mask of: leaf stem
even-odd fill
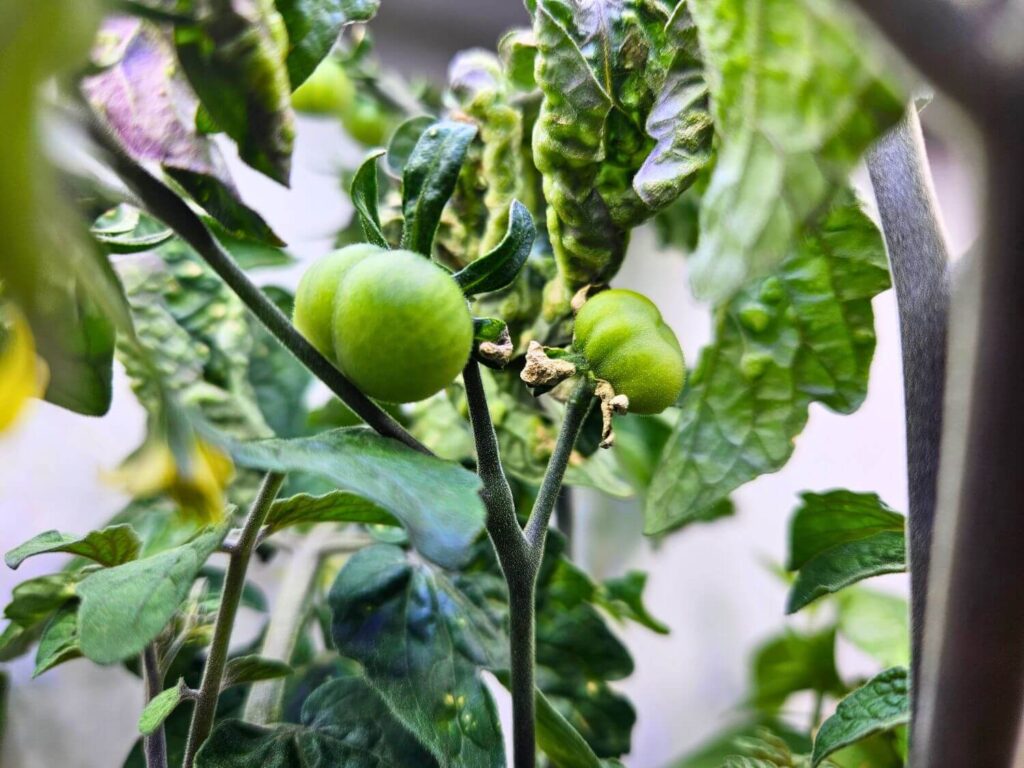
[[[230,556],[213,635],[190,727],[183,764],[183,768],[192,768],[197,753],[211,732],[228,655],[233,626],[245,584],[246,573],[260,530],[285,479],[285,474],[271,472],[266,475],[248,514],[235,550]]]
[[[164,674],[161,670],[155,643],[150,643],[145,648],[142,655],[142,668],[145,687],[146,703],[151,701],[163,691]],[[145,761],[147,768],[167,768],[168,764],[165,728],[162,723],[151,735],[144,737],[143,746]]]
[[[300,334],[287,317],[248,277],[210,231],[201,219],[177,194],[128,156],[117,140],[90,113],[89,124],[90,135],[107,154],[116,173],[154,216],[162,221],[193,248],[224,281],[258,319],[305,367],[325,384],[354,412],[367,424],[383,436],[394,438],[423,453],[430,452],[393,418],[365,395],[339,370],[322,355]]]

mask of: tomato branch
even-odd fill
[[[158,655],[155,643],[150,643],[142,653],[142,669],[147,703],[151,701],[163,691],[164,676],[160,666]],[[163,724],[160,724],[152,734],[144,738],[143,749],[145,758],[146,768],[167,768],[168,764],[166,737],[166,732]]]

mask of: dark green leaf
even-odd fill
[[[388,174],[397,179],[401,179],[407,164],[422,134],[432,125],[436,122],[436,118],[429,115],[420,115],[407,119],[398,126],[392,135],[387,147],[385,161]]]
[[[4,738],[6,730],[7,721],[8,703],[9,679],[6,671],[0,669],[0,753],[2,753],[4,746]]]
[[[493,250],[471,263],[453,276],[467,296],[501,290],[511,284],[515,280],[530,254],[536,234],[532,218],[527,208],[517,200],[510,205],[508,229],[504,238]]]
[[[849,172],[870,143],[896,122],[903,113],[904,99],[882,71],[882,59],[834,2],[827,0],[695,0],[687,4],[697,24],[711,91],[714,121],[721,140],[713,176],[702,205],[699,246],[691,261],[694,290],[703,298],[722,300],[753,277],[768,273],[789,255],[804,223],[824,210],[836,193],[845,188]]]
[[[5,564],[12,569],[17,569],[24,560],[35,555],[60,552],[73,554],[90,559],[105,566],[115,566],[137,558],[141,547],[141,542],[130,525],[118,525],[91,532],[83,537],[51,531],[40,534],[27,542],[5,554]]]
[[[281,241],[263,222],[255,220],[256,214],[248,209],[244,210],[251,215],[248,220],[240,217],[239,226],[235,228],[236,232],[245,232],[254,231],[256,236],[233,234],[219,221],[211,217],[205,217],[204,222],[239,266],[246,270],[268,267],[278,267],[289,266],[295,262],[294,257],[280,247]]]
[[[381,0],[276,0],[276,6],[282,17],[288,34],[289,48],[286,62],[292,88],[297,89],[311,74],[332,49],[343,27],[347,24],[370,21],[377,11]]]
[[[864,400],[875,340],[871,299],[889,286],[883,242],[876,228],[849,197],[843,205],[832,210],[818,233],[803,240],[774,276],[753,283],[716,311],[715,340],[705,351],[680,400],[681,416],[666,446],[648,492],[645,531],[653,534],[703,519],[734,490],[750,480],[783,467],[794,450],[794,440],[806,423],[810,404],[817,401],[843,414],[855,411]]]
[[[835,629],[828,629],[819,633],[805,634],[790,631],[767,642],[758,649],[754,662],[754,691],[751,703],[760,711],[770,715],[776,715],[791,694],[807,690],[833,695],[842,695],[846,690],[838,675],[835,665]]]
[[[647,580],[647,573],[639,571],[631,571],[622,577],[605,581],[600,592],[600,604],[616,618],[632,620],[660,634],[669,634],[669,627],[653,617],[649,612],[643,602],[643,593]]]
[[[418,453],[393,440],[377,436],[364,427],[330,431],[313,437],[226,444],[238,466],[283,472],[302,471],[320,475],[336,483],[338,488],[357,494],[398,518],[409,532],[412,542],[423,555],[444,566],[457,566],[467,559],[470,545],[483,530],[484,510],[478,494],[479,482],[477,477],[460,466]]]
[[[343,676],[324,683],[308,697],[302,707],[301,725],[283,725],[276,728],[264,728],[235,720],[222,720],[200,750],[196,763],[197,768],[251,768],[254,764],[266,768],[439,768],[437,761],[426,752],[397,720],[375,691],[359,676]]]
[[[138,731],[144,736],[152,735],[165,721],[183,700],[187,698],[190,692],[188,687],[182,678],[174,687],[166,689],[149,701],[139,717],[138,724]]]
[[[871,735],[892,729],[909,721],[909,695],[907,670],[903,668],[893,668],[879,674],[863,686],[852,692],[839,704],[835,713],[824,722],[816,735],[812,757],[812,766],[817,766],[832,753]]]
[[[305,494],[300,494],[275,501],[268,515],[267,524],[270,534],[288,527],[325,522],[395,525],[400,524],[396,518],[376,504],[363,498],[358,494],[345,491],[335,491],[324,495],[316,496]]]
[[[378,206],[378,192],[377,161],[384,154],[384,150],[375,150],[366,157],[353,178],[350,190],[352,202],[367,241],[382,248],[389,248],[390,246],[381,228]]]
[[[280,678],[289,676],[293,671],[290,665],[278,660],[269,659],[254,655],[248,655],[230,659],[225,667],[224,676],[221,686],[221,690],[237,685],[259,681]]]
[[[403,171],[403,203],[404,227],[401,247],[429,256],[432,252],[433,241],[444,208],[454,189],[469,147],[477,132],[477,127],[466,123],[450,121],[440,121],[423,131]]]
[[[731,727],[713,737],[706,743],[694,751],[671,763],[667,768],[722,768],[728,758],[736,754],[738,743],[755,737],[767,729],[784,741],[791,750],[797,753],[808,753],[811,749],[811,740],[805,735],[773,719],[764,719]]]
[[[52,617],[46,625],[40,637],[35,662],[33,677],[37,677],[47,671],[65,662],[82,657],[78,639],[77,614],[77,603],[69,600]]]
[[[7,662],[26,654],[41,636],[44,626],[42,621],[35,622],[30,628],[26,628],[11,620],[0,635],[0,662]]]
[[[639,197],[652,209],[661,208],[672,202],[695,181],[697,174],[710,164],[712,156],[713,123],[709,112],[708,89],[694,24],[686,2],[679,2],[666,28],[667,44],[674,49],[674,57],[665,80],[647,117],[646,131],[657,143],[633,178],[632,184]]]
[[[602,763],[586,741],[552,704],[539,689],[536,693],[536,718],[538,747],[548,756],[556,768],[601,768]]]
[[[78,586],[77,593],[82,602],[79,611],[80,646],[84,655],[97,663],[112,663],[136,655],[164,629],[187,594],[202,566],[223,540],[227,527],[207,530],[188,543],[145,559],[98,571],[85,578]]]
[[[445,574],[428,566],[412,564],[401,549],[388,545],[376,545],[356,553],[344,566],[330,592],[329,601],[333,614],[332,637],[340,653],[361,662],[371,684],[394,714],[431,752],[442,765],[457,765],[464,768],[499,768],[505,765],[503,742],[495,706],[480,676],[480,667],[505,667],[505,660],[494,654],[504,653],[503,629],[492,614],[461,591]]]
[[[200,4],[195,25],[180,25],[175,28],[175,42],[180,63],[193,88],[215,124],[237,143],[241,160],[287,187],[289,181],[294,134],[294,115],[290,104],[291,88],[285,62],[288,44],[282,18],[272,3],[255,3],[238,0],[224,0],[215,4]]]
[[[37,577],[21,583],[14,587],[11,601],[4,609],[4,616],[28,631],[46,621],[52,613],[74,597],[76,590],[75,585],[79,578],[79,574],[68,572],[54,574]]]
[[[802,503],[795,513],[790,528],[790,543],[787,570],[799,570],[813,558],[836,546],[884,532],[902,533],[904,529],[904,517],[888,506],[875,494],[837,490],[820,494],[810,492],[801,494]]]
[[[845,587],[864,579],[884,574],[906,571],[906,543],[904,533],[887,531],[836,546],[822,553],[806,563],[800,570],[789,594],[786,610],[787,614],[792,614],[824,595],[835,593]]]
[[[257,212],[242,202],[233,183],[210,173],[172,166],[165,162],[164,170],[176,182],[220,224],[224,231],[217,236],[231,254],[244,257],[252,254],[251,249],[247,254],[241,245],[250,242],[276,248],[286,244]]]

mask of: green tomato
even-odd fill
[[[367,257],[384,253],[382,249],[373,245],[362,243],[351,245],[328,254],[311,265],[300,280],[295,296],[293,321],[298,330],[327,358],[335,362],[333,335],[333,309],[339,286],[343,278],[352,267]]]
[[[387,134],[388,126],[387,116],[374,99],[358,94],[350,106],[342,114],[342,121],[345,129],[352,138],[367,146],[377,146],[384,142]]]
[[[292,95],[291,100],[293,108],[300,112],[315,114],[330,114],[343,115],[351,108],[356,94],[355,88],[344,69],[339,63],[329,58],[323,61],[309,77]]]
[[[587,360],[596,376],[609,382],[618,394],[625,394],[629,399],[629,411],[638,414],[657,414],[676,402],[685,382],[685,367],[683,355],[677,338],[664,321],[657,307],[643,295],[628,290],[614,289],[597,294],[585,303],[575,318],[574,344]]]
[[[368,396],[386,402],[412,402],[424,399],[444,388],[459,374],[469,358],[473,339],[473,324],[466,301],[459,287],[447,272],[423,255],[397,249],[360,261],[349,268],[342,279],[333,314],[334,349],[340,368]]]

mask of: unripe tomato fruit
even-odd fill
[[[356,93],[356,89],[342,66],[335,60],[328,58],[323,61],[292,95],[291,102],[294,109],[305,113],[342,115],[352,107]]]
[[[617,393],[629,397],[629,411],[638,414],[656,414],[675,403],[682,390],[685,379],[685,367],[683,354],[676,336],[665,323],[657,307],[643,295],[629,290],[613,289],[598,294],[586,301],[576,316],[574,330],[574,345],[585,357],[596,376],[609,382]]]
[[[395,250],[362,260],[348,270],[342,280],[333,315],[334,347],[340,367],[368,396],[387,402],[415,402],[438,392],[458,375],[468,360],[473,342],[473,322],[463,293],[449,273],[426,257],[409,251]]]
[[[354,139],[367,146],[376,146],[384,142],[388,129],[388,121],[385,113],[373,99],[363,95],[357,94],[350,106],[342,114],[342,123],[347,133]]]
[[[368,244],[352,244],[326,255],[309,267],[299,282],[296,292],[293,316],[293,321],[298,330],[328,359],[335,361],[333,323],[334,306],[340,283],[351,267],[368,257],[385,253],[384,249]]]

